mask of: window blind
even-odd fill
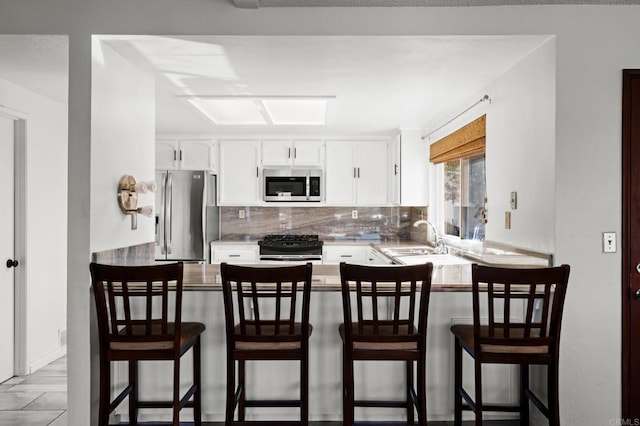
[[[486,113],[472,122],[431,144],[430,149],[430,161],[435,164],[446,162],[472,156],[479,155],[485,152],[486,138]]]

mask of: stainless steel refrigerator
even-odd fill
[[[209,252],[206,248],[210,242],[219,238],[219,214],[216,202],[216,176],[203,171],[189,171],[157,170],[156,175],[157,187],[155,205],[155,257],[157,261],[185,261],[204,262],[208,261]]]

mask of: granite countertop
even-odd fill
[[[471,291],[471,267],[469,263],[463,265],[442,265],[434,266],[432,278],[432,291],[438,292],[449,291]],[[219,265],[205,264],[184,264],[183,290],[188,291],[221,291],[221,281]],[[313,274],[312,291],[340,291],[341,287],[339,265],[313,265]],[[261,265],[265,267],[269,265]]]

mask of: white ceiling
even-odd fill
[[[482,89],[550,38],[541,36],[467,36],[463,37],[379,36],[209,36],[187,37],[131,36],[102,36],[102,40],[137,66],[150,70],[156,75],[156,129],[158,134],[236,134],[387,135],[399,128],[420,128],[426,131],[433,129],[475,101]],[[221,126],[211,123],[179,95],[203,95],[304,96],[336,96],[329,110],[329,123],[325,126]],[[67,102],[68,81],[68,45],[66,36],[30,35],[0,35],[0,77],[61,102]]]
[[[304,134],[325,135],[388,134],[399,128],[420,128],[428,130],[465,107],[479,91],[550,38],[546,36],[478,36],[468,37],[372,36],[267,36],[145,37],[103,36],[103,41],[136,65],[153,71],[157,77],[156,128],[158,134]],[[211,123],[180,97],[186,95],[303,96],[335,96],[327,126],[222,126]]]
[[[57,35],[0,35],[0,78],[49,97],[57,101],[66,103],[68,98],[68,37]]]

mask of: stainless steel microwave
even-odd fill
[[[322,169],[301,169],[279,168],[277,169],[263,169],[263,176],[264,185],[263,192],[263,199],[267,202],[318,202],[322,201]]]

